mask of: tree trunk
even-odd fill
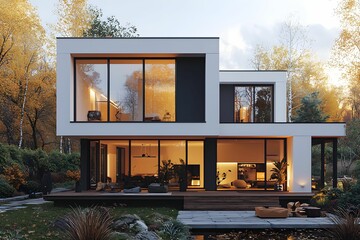
[[[22,147],[23,139],[23,129],[24,115],[25,111],[26,99],[28,87],[29,77],[26,77],[26,81],[24,93],[22,105],[21,109],[20,120],[20,126],[19,124],[20,130],[19,143],[18,148],[20,149]]]

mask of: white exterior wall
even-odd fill
[[[151,136],[172,136],[176,135],[185,136],[194,136],[217,135],[219,124],[219,81],[219,38],[145,38],[121,39],[117,38],[95,39],[77,39],[61,38],[57,40],[57,135],[70,136]],[[151,56],[188,56],[201,54],[205,56],[206,67],[205,74],[206,81],[205,86],[205,123],[111,123],[101,122],[75,123],[73,115],[73,89],[74,75],[72,56],[88,57],[95,56],[116,56],[116,54],[131,54],[134,56],[142,56],[146,55]]]
[[[219,73],[219,40],[215,38],[169,38],[147,39],[143,38],[125,39],[107,38],[109,39],[58,39],[57,66],[57,134],[65,136],[119,138],[132,136],[137,137],[171,137],[175,136],[185,137],[189,136],[208,137],[254,137],[276,137],[287,138],[288,144],[287,154],[289,163],[288,172],[288,189],[292,192],[311,192],[311,137],[332,137],[345,136],[345,124],[341,123],[286,123],[286,72],[278,71],[223,71]],[[73,122],[74,107],[73,102],[74,95],[73,56],[87,57],[96,56],[118,56],[124,54],[139,56],[152,56],[156,55],[177,56],[205,55],[206,59],[205,84],[205,123],[168,123],[154,122],[150,123],[98,122],[83,122],[79,123]],[[223,84],[274,84],[274,123],[235,123],[219,124],[219,82]]]
[[[265,137],[263,136],[272,137],[303,136],[324,137],[330,137],[345,136],[345,123],[248,123],[244,124],[234,123],[227,123],[225,124],[220,124],[219,132],[219,136],[229,136],[236,137],[234,136],[251,137]]]
[[[289,178],[288,186],[288,190],[292,192],[311,192],[311,136],[295,136],[288,139],[288,165],[289,163],[288,170],[288,180]]]
[[[220,84],[274,84],[274,122],[286,122],[286,71],[220,71]]]

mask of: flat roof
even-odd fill
[[[56,39],[219,39],[219,37],[56,37]]]
[[[244,69],[246,70],[219,70],[219,72],[287,72],[287,70],[248,70]]]

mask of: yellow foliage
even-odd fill
[[[0,122],[2,122],[6,132],[12,139],[7,138],[8,144],[14,144],[21,127],[33,139],[39,136],[39,132],[43,138],[49,134],[42,134],[38,128],[31,123],[40,122],[36,120],[47,118],[46,123],[49,118],[48,116],[54,116],[55,109],[55,69],[50,68],[50,64],[43,60],[46,59],[43,47],[45,44],[45,32],[42,26],[35,10],[27,0],[0,0],[0,79],[0,104],[6,107],[0,109]],[[23,119],[24,124],[20,127],[21,119]],[[36,147],[38,143],[34,143],[31,147]]]
[[[58,20],[56,27],[55,25],[55,30],[57,34],[63,37],[82,37],[85,31],[90,28],[91,24],[91,15],[88,9],[87,0],[60,0],[58,6],[57,10]]]
[[[69,180],[79,181],[80,179],[80,170],[73,170],[75,171],[68,170],[66,173],[67,178],[71,179]]]
[[[9,183],[11,185],[16,189],[18,190],[20,186],[26,183],[26,178],[28,175],[27,173],[23,172],[20,168],[18,164],[12,164],[11,166],[5,167],[3,173],[4,177]]]
[[[340,18],[341,26],[341,31],[333,49],[332,63],[334,67],[340,68],[343,80],[347,80],[349,93],[344,102],[345,110],[346,111],[350,111],[350,118],[360,118],[360,100],[358,96],[360,93],[358,86],[360,83],[360,21],[360,0],[340,0],[336,12]]]
[[[290,67],[289,51],[285,46],[281,45],[279,46],[273,46],[273,48],[268,51],[259,46],[256,49],[253,62],[255,68],[259,70],[287,70],[291,68],[292,73],[289,77],[292,85],[292,99],[287,101],[292,101],[292,114],[294,115],[296,111],[301,105],[301,99],[306,96],[314,92],[319,92],[319,97],[322,101],[321,108],[324,113],[325,114],[330,116],[328,121],[339,121],[339,103],[340,99],[337,97],[339,94],[338,90],[329,88],[328,85],[328,77],[325,73],[323,64],[315,59],[310,51],[305,50],[301,53],[293,49],[292,56],[293,59]]]

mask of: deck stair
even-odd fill
[[[277,196],[217,196],[184,196],[184,210],[254,210],[255,207],[259,206],[280,207],[279,201],[279,197]]]

